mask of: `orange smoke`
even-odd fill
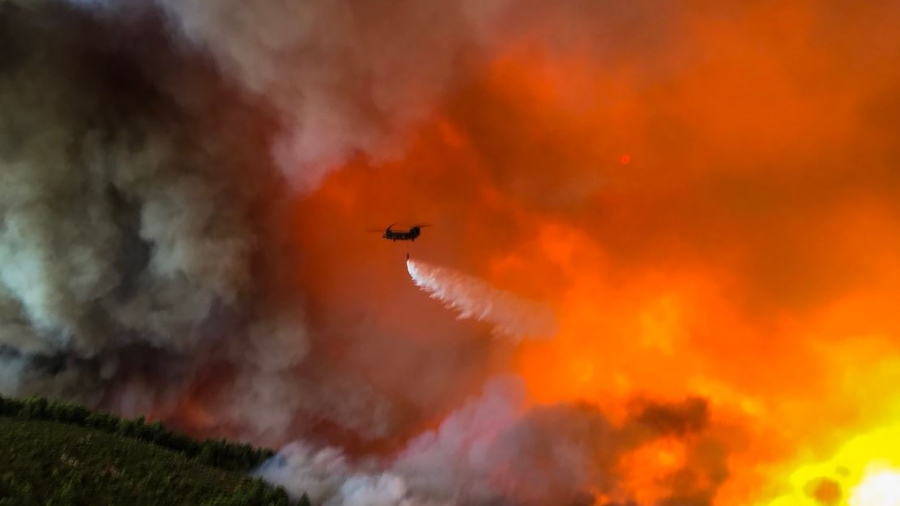
[[[550,302],[559,316],[560,332],[553,342],[530,342],[479,363],[472,375],[512,369],[525,378],[534,404],[584,400],[620,417],[635,395],[674,400],[695,394],[709,399],[715,428],[729,451],[727,478],[713,501],[718,506],[807,504],[867,506],[865,478],[872,463],[900,467],[896,419],[900,406],[894,383],[900,372],[900,327],[894,306],[900,295],[900,179],[897,175],[900,71],[879,58],[900,51],[900,33],[889,26],[898,13],[893,3],[761,2],[719,11],[714,4],[664,21],[650,17],[625,27],[574,23],[564,38],[536,18],[523,20],[525,35],[510,38],[485,68],[449,94],[437,115],[414,134],[404,155],[387,162],[358,161],[329,176],[321,190],[301,204],[298,233],[309,239],[307,282],[329,297],[340,299],[339,266],[351,265],[369,288],[361,303],[372,309],[381,325],[407,330],[411,340],[454,340],[434,328],[476,332],[399,283],[403,252],[481,276],[498,288]],[[654,501],[656,481],[688,460],[683,442],[663,440],[630,453],[620,464],[637,501]],[[384,243],[359,231],[404,220],[435,223],[415,244]],[[624,38],[598,40],[605,28]],[[391,389],[398,378],[380,378],[382,388]]]

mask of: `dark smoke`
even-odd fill
[[[153,363],[166,375],[167,354],[190,355],[220,330],[216,327],[237,316],[237,311],[250,292],[250,264],[257,246],[249,215],[267,176],[262,169],[254,178],[247,172],[248,152],[260,141],[265,118],[227,100],[235,95],[202,59],[171,51],[160,20],[150,13],[111,24],[67,5],[40,1],[0,3],[0,35],[5,41],[0,87],[3,115],[0,121],[2,236],[0,240],[4,357],[17,373],[5,375],[4,393],[54,392],[67,396],[85,395],[122,374],[130,374],[129,357],[157,356]],[[235,125],[250,115],[247,135],[238,144]],[[187,68],[193,75],[188,81],[179,76]]]
[[[277,281],[284,256],[294,255],[272,219],[284,199],[281,178],[267,154],[278,121],[271,108],[225,80],[208,58],[173,39],[163,16],[149,4],[96,10],[53,2],[2,2],[0,36],[5,41],[0,76],[0,155],[2,159],[0,257],[2,393],[9,395],[41,394],[77,400],[126,413],[178,418],[197,411],[193,396],[217,407],[214,416],[199,412],[185,427],[223,433],[272,444],[281,442],[296,413],[309,413],[309,424],[325,422],[376,435],[384,435],[379,397],[352,375],[332,375],[322,361],[305,368],[306,383],[287,375],[309,353],[310,339],[298,290]]]

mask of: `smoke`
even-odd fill
[[[299,190],[314,190],[326,174],[355,156],[391,157],[401,151],[401,139],[408,137],[409,129],[428,116],[438,99],[459,77],[471,50],[477,48],[483,37],[481,26],[488,25],[505,2],[473,2],[468,0],[451,4],[412,1],[338,2],[266,2],[249,9],[240,1],[216,2],[159,0],[189,40],[208,49],[222,68],[250,91],[270,102],[277,110],[283,128],[272,149],[273,157]]]
[[[678,438],[703,457],[672,468],[667,476],[661,477],[652,504],[709,504],[712,493],[724,477],[722,455],[709,450],[719,444],[706,430],[708,424],[706,403],[698,398],[671,404],[641,404],[622,424],[614,424],[593,406],[574,404],[527,407],[525,387],[520,378],[506,377],[490,380],[479,397],[470,398],[464,406],[447,416],[437,429],[418,435],[389,462],[351,462],[335,448],[315,450],[298,442],[288,446],[259,469],[259,474],[269,481],[285,486],[295,497],[307,492],[313,502],[328,505],[372,504],[400,506],[452,504],[591,505],[598,494],[617,504],[631,504],[637,492],[623,485],[621,463],[631,451],[670,438]]]
[[[72,5],[52,1],[0,3],[0,39],[5,40],[0,76],[0,211],[0,360],[0,392],[6,395],[40,394],[77,400],[132,416],[145,415],[163,419],[194,432],[238,436],[264,444],[283,444],[289,429],[325,424],[374,437],[384,436],[388,426],[387,401],[359,377],[329,368],[324,357],[306,364],[314,342],[304,314],[303,290],[280,279],[284,266],[296,259],[290,239],[273,226],[287,201],[282,177],[266,154],[277,122],[270,109],[227,81],[203,54],[178,46],[160,14],[149,3]]]
[[[894,304],[900,294],[897,124],[900,72],[884,63],[900,50],[897,2],[715,2],[687,9],[675,1],[596,2],[591,0],[418,2],[411,0],[268,2],[0,0],[0,394],[42,394],[163,421],[194,434],[231,437],[279,447],[296,440],[264,471],[271,479],[335,504],[581,504],[733,505],[832,501],[834,489],[854,490],[869,459],[892,441],[876,429],[892,426],[900,405],[891,387],[900,369]],[[438,224],[412,246],[416,260],[401,268],[402,250],[363,231],[377,224],[424,221]],[[878,436],[862,450],[837,451],[862,432]],[[806,455],[824,456],[830,470],[815,466]],[[485,322],[506,339],[488,339]],[[708,400],[674,403],[692,394]]]
[[[129,39],[119,33],[104,41],[95,34],[96,23],[78,11],[55,3],[37,2],[24,6],[5,1],[2,7],[2,36],[7,41],[0,80],[2,174],[0,244],[0,293],[4,322],[0,343],[24,356],[66,354],[66,360],[94,361],[105,352],[135,343],[182,352],[193,349],[209,331],[210,314],[227,315],[246,291],[254,243],[246,210],[253,198],[253,182],[238,176],[240,150],[225,155],[227,138],[178,108],[192,90],[180,90],[177,98],[165,81],[175,69],[127,50],[115,51],[112,45]],[[210,94],[216,94],[211,74],[198,68],[197,85],[210,85]],[[152,39],[145,26],[137,25],[135,38]],[[160,84],[146,81],[147,73],[160,72]]]
[[[415,284],[432,297],[445,303],[448,308],[459,312],[459,318],[471,318],[490,323],[494,326],[494,333],[515,340],[542,338],[552,338],[558,330],[556,320],[551,309],[544,304],[522,299],[509,292],[496,289],[479,279],[459,273],[447,268],[433,266],[421,261],[407,260],[407,268]]]

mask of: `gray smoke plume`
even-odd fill
[[[136,343],[181,352],[195,348],[207,332],[209,316],[235,307],[248,288],[250,258],[255,247],[247,216],[253,189],[237,185],[240,152],[226,154],[228,141],[184,108],[192,90],[172,90],[175,69],[129,51],[115,51],[113,44],[130,42],[122,33],[122,41],[97,39],[95,22],[71,8],[48,2],[2,3],[0,13],[0,38],[6,40],[0,74],[0,200],[0,293],[3,321],[0,343],[11,357],[66,355],[66,360],[97,361],[101,354]],[[3,391],[28,391],[27,383],[6,383]],[[94,369],[95,380],[114,371]]]
[[[376,0],[362,3],[349,1],[259,2],[250,7],[244,2],[230,0],[211,3],[201,0],[158,0],[189,40],[209,50],[223,69],[254,93],[263,97],[278,110],[283,129],[273,148],[274,158],[298,189],[312,190],[329,171],[348,159],[360,155],[383,157],[397,153],[409,128],[429,114],[440,97],[461,75],[470,51],[482,44],[489,27],[506,2],[488,1],[430,2]]]
[[[383,436],[387,417],[381,396],[352,374],[332,373],[323,360],[303,367],[306,380],[298,385],[298,369],[310,352],[311,336],[304,315],[302,295],[295,290],[270,290],[272,274],[288,254],[266,222],[284,197],[282,180],[267,154],[276,120],[265,104],[253,101],[226,80],[203,55],[180,47],[153,6],[145,4],[73,6],[51,1],[22,2],[2,1],[0,12],[0,195],[0,393],[7,395],[41,394],[77,400],[130,415],[149,414],[163,418],[190,411],[183,403],[210,395],[215,397],[192,411],[204,412],[188,426],[271,444],[280,444],[291,426],[326,422],[347,430]]]
[[[298,496],[306,492],[316,504],[337,505],[372,504],[398,506],[453,505],[590,505],[598,493],[624,504],[631,499],[629,490],[621,488],[618,464],[623,456],[642,445],[663,438],[685,438],[694,456],[684,467],[673,471],[660,485],[665,492],[659,504],[709,505],[716,487],[725,477],[724,457],[714,436],[707,434],[708,414],[705,402],[696,398],[675,404],[643,403],[636,406],[630,419],[621,425],[612,424],[598,409],[587,405],[565,404],[527,408],[523,383],[518,378],[496,378],[486,385],[483,394],[447,417],[438,428],[413,439],[390,463],[352,462],[335,448],[316,449],[303,443],[290,444],[260,469],[258,474]]]

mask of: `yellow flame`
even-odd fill
[[[789,479],[791,490],[764,504],[768,506],[900,506],[900,425],[874,431],[851,439],[828,461],[801,466],[791,473]],[[833,484],[838,491],[834,494],[823,494],[823,484]]]

